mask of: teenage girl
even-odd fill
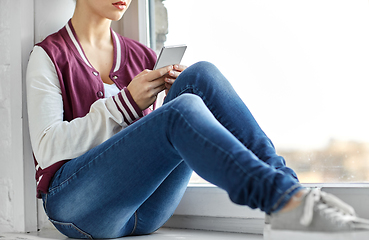
[[[309,230],[340,230],[350,229],[353,221],[342,221],[344,215],[355,216],[352,208],[341,203],[332,205],[325,194],[317,190],[307,190],[300,185],[294,172],[285,165],[285,160],[277,155],[273,145],[229,83],[213,64],[205,62],[196,63],[188,68],[181,65],[168,66],[157,70],[152,70],[157,58],[152,50],[135,41],[123,37],[111,30],[111,21],[119,21],[129,6],[132,0],[77,0],[74,15],[62,29],[35,46],[30,58],[27,74],[27,91],[30,133],[35,159],[38,197],[43,199],[45,210],[50,220],[61,233],[74,238],[115,238],[130,235],[139,235],[152,233],[159,228],[170,218],[181,199],[193,170],[208,181],[227,191],[231,200],[235,203],[261,209],[272,216],[272,227],[276,229]],[[162,107],[156,109],[155,104],[158,93],[163,91],[167,94]],[[332,221],[328,211],[318,207],[323,205],[339,215],[339,225]],[[315,214],[316,209],[322,209],[326,214]]]

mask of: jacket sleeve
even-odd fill
[[[31,55],[28,65],[26,78],[27,88],[27,101],[31,142],[34,154],[41,168],[45,168],[59,161],[64,160],[72,159],[81,155],[96,146],[102,143],[131,123],[143,116],[142,111],[137,111],[137,107],[127,89],[123,89],[118,95],[108,98],[98,100],[92,104],[89,112],[86,116],[74,119],[69,122],[63,120],[63,103],[59,80],[53,63],[45,51],[40,47],[36,46]]]

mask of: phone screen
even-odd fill
[[[187,48],[187,46],[185,45],[179,45],[175,46],[165,46],[162,48],[157,61],[153,70],[158,69],[169,65],[180,64],[180,63]]]

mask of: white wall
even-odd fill
[[[0,137],[0,232],[24,232],[37,230],[37,202],[35,196],[35,190],[34,169],[31,149],[29,139],[27,121],[25,86],[25,73],[29,55],[36,39],[37,43],[52,32],[61,28],[72,15],[74,4],[72,0],[63,1],[53,0],[21,0],[15,4],[14,0],[0,0]]]
[[[50,34],[55,32],[62,28],[72,16],[73,14],[75,4],[73,0],[62,0],[64,1],[56,0],[35,0],[35,43],[39,42],[46,38]]]
[[[22,0],[17,2],[17,13],[10,11],[14,6],[14,1],[10,0],[1,0],[0,3],[0,137],[0,231],[26,231],[30,228],[34,229],[36,226],[34,219],[36,218],[36,202],[34,198],[28,198],[29,191],[35,185],[31,178],[30,169],[25,170],[25,167],[31,165],[32,155],[30,154],[29,141],[27,138],[27,130],[24,123],[25,118],[23,78],[25,70],[26,58],[30,51],[33,43],[33,3],[29,0]]]
[[[10,224],[13,224],[13,209],[11,204],[11,200],[13,196],[12,191],[12,181],[6,173],[4,167],[8,165],[9,160],[11,157],[10,151],[11,147],[11,132],[9,128],[11,121],[11,105],[9,93],[10,85],[10,52],[7,47],[10,44],[8,40],[10,37],[10,27],[8,22],[3,20],[7,18],[6,9],[10,2],[10,0],[0,2],[0,52],[2,57],[0,59],[0,132],[0,207],[0,231]]]

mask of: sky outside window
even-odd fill
[[[369,113],[368,109],[369,95],[369,8],[368,0],[317,0],[313,1],[279,0],[262,0],[258,1],[242,0],[221,1],[217,0],[167,0],[163,2],[168,12],[168,31],[166,45],[188,44],[188,48],[183,60],[183,64],[190,65],[198,61],[205,60],[214,63],[230,81],[243,100],[250,109],[263,129],[272,140],[278,151],[285,155],[288,163],[295,168],[301,168],[301,176],[309,176],[312,181],[369,181],[364,174],[355,174],[356,169],[369,169]],[[327,171],[340,172],[344,176],[337,177],[323,172]],[[315,169],[311,167],[311,163],[321,165]],[[324,179],[322,175],[327,175],[328,179]]]

